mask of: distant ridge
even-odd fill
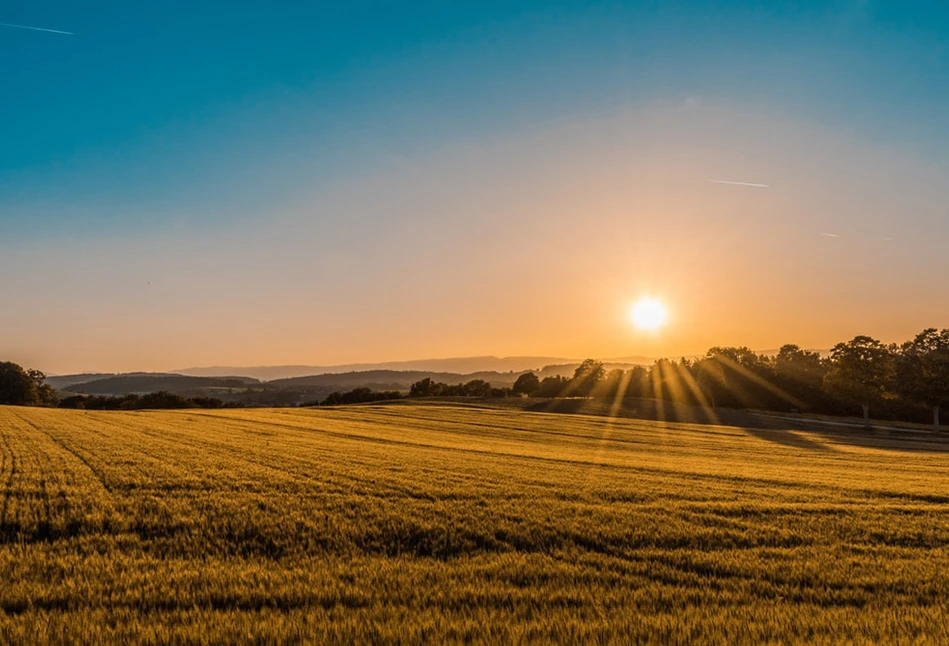
[[[540,378],[555,375],[571,376],[581,360],[542,356],[516,356],[512,357],[478,356],[465,357],[319,366],[313,365],[290,365],[246,367],[232,366],[193,367],[169,372],[91,373],[47,376],[46,382],[58,390],[70,390],[75,386],[77,391],[93,393],[141,392],[163,389],[174,391],[223,387],[220,380],[238,380],[246,383],[263,382],[278,387],[289,387],[321,385],[346,385],[403,388],[411,381],[427,377],[453,383],[481,378],[498,386],[512,384],[518,375],[529,370],[536,372]],[[627,369],[637,365],[650,366],[656,359],[642,356],[598,358],[607,370],[618,368]],[[778,349],[756,351],[758,355],[774,356]],[[823,357],[829,356],[830,350],[815,350]],[[686,356],[690,360],[703,358],[705,354]]]
[[[172,377],[177,376],[172,373],[130,372],[128,373],[85,373],[65,375],[47,375],[45,381],[49,385],[56,389],[67,389],[75,385],[116,378],[142,378],[165,377]]]
[[[558,357],[530,356],[505,357],[501,358],[494,356],[469,357],[415,360],[373,363],[361,363],[323,366],[305,365],[259,366],[247,367],[227,366],[195,367],[172,371],[178,374],[191,376],[220,377],[238,374],[266,381],[318,375],[386,370],[391,371],[417,371],[460,374],[465,375],[487,372],[507,373],[531,370],[538,371],[549,365],[578,364],[580,360]],[[644,359],[643,363],[651,363],[650,359]]]
[[[210,378],[164,373],[129,373],[103,377],[80,383],[71,383],[65,385],[54,377],[46,381],[55,388],[80,393],[94,395],[119,396],[133,393],[138,394],[162,391],[191,394],[191,391],[201,391],[193,394],[204,394],[211,389],[227,389],[244,388],[260,383],[256,379],[240,376],[228,376],[220,378]]]

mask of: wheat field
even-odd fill
[[[403,404],[314,409],[100,412],[0,407],[0,642],[7,643],[521,643],[949,643],[949,453],[940,441],[798,430],[769,431],[455,405]]]

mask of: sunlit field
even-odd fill
[[[543,642],[571,643],[949,642],[949,455],[946,444],[923,436],[899,439],[857,430],[842,432],[767,430],[434,404],[271,410],[96,412],[0,407],[0,642],[294,643]]]

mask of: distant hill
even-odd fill
[[[128,373],[84,373],[67,375],[47,376],[45,382],[57,390],[73,390],[74,386],[100,382],[113,383],[109,380],[126,379],[144,379],[148,380],[165,379],[176,379],[183,376],[175,373],[133,372]],[[248,379],[245,377],[235,377],[239,379]]]
[[[452,384],[462,383],[481,378],[496,387],[511,386],[522,372],[501,373],[493,371],[485,371],[466,374],[445,372],[417,371],[373,370],[370,371],[354,371],[343,373],[333,373],[274,380],[266,383],[269,387],[282,388],[329,387],[341,389],[348,389],[358,387],[370,387],[377,390],[406,389],[416,382],[429,377],[434,381]]]
[[[159,373],[134,373],[107,377],[81,383],[74,383],[60,388],[72,392],[95,395],[110,395],[117,396],[135,393],[145,393],[161,391],[180,393],[189,393],[197,391],[207,391],[215,389],[244,388],[249,385],[261,383],[256,379],[240,376],[233,376],[218,378],[211,378]]]
[[[250,376],[265,381],[270,381],[298,377],[325,374],[338,374],[356,372],[368,372],[380,370],[397,371],[420,371],[468,375],[481,372],[522,372],[528,370],[539,370],[548,365],[574,363],[579,365],[579,360],[556,357],[528,356],[508,357],[480,356],[476,357],[434,359],[373,363],[363,363],[325,366],[299,365],[241,367],[223,367],[219,366],[186,368],[174,372],[184,375],[214,377],[237,374]]]
[[[481,378],[496,387],[512,386],[521,373],[532,370],[542,378],[555,375],[571,376],[581,361],[560,358],[523,356],[519,357],[478,357],[424,360],[337,366],[281,366],[192,368],[173,373],[131,373],[109,374],[90,373],[48,377],[46,382],[58,390],[97,395],[121,395],[164,390],[181,394],[203,394],[215,389],[259,385],[269,391],[282,390],[325,392],[363,387],[379,390],[407,390],[414,382],[427,378],[452,385]],[[604,360],[606,369],[620,368],[627,369],[636,365],[649,364],[653,360],[639,357]]]
[[[286,400],[292,403],[322,397],[335,390],[343,391],[366,386],[376,390],[407,390],[414,382],[427,378],[452,385],[481,378],[496,387],[511,386],[522,372],[533,370],[541,379],[555,375],[572,376],[580,361],[560,358],[531,356],[507,357],[482,356],[333,366],[311,366],[303,365],[281,366],[189,368],[175,373],[88,373],[47,377],[46,381],[57,390],[98,395],[118,395],[153,392],[161,390],[190,396],[212,394],[233,401],[242,401],[259,405],[280,404]],[[655,359],[639,356],[601,359],[606,370],[632,368],[638,365],[651,365]],[[758,354],[773,355],[778,350],[766,350]],[[828,350],[819,350],[822,356],[827,356]]]
[[[45,382],[55,389],[60,390],[67,389],[72,385],[85,383],[96,380],[116,376],[115,373],[84,373],[80,374],[53,376],[47,375]]]
[[[338,373],[329,373],[273,380],[265,384],[269,387],[277,388],[333,387],[338,388],[352,388],[366,386],[377,390],[396,389],[406,389],[419,380],[430,378],[434,381],[450,384],[464,383],[478,378],[488,382],[495,387],[511,386],[525,370],[503,372],[493,371],[480,371],[471,373],[439,372],[423,370],[363,370]],[[581,362],[572,362],[545,366],[534,371],[540,378],[557,375],[572,376]],[[628,369],[641,364],[605,362],[604,367],[608,370],[617,368]]]
[[[572,376],[580,361],[563,361],[538,367],[534,363],[546,358],[539,357],[502,358],[483,358],[434,360],[442,364],[473,365],[486,360],[502,366],[528,364],[526,368],[505,371],[489,370],[463,372],[415,369],[411,370],[380,369],[327,372],[262,381],[254,376],[244,376],[218,369],[207,369],[222,372],[221,376],[201,376],[170,373],[133,373],[106,375],[88,374],[51,377],[48,382],[63,393],[115,396],[165,391],[188,397],[213,396],[227,402],[251,406],[271,406],[294,405],[322,400],[334,391],[341,392],[364,387],[377,391],[408,391],[412,384],[426,378],[453,385],[479,379],[486,381],[496,388],[512,386],[520,375],[531,368],[542,378],[555,375]],[[639,364],[604,360],[606,370],[617,368],[628,369]],[[285,367],[269,367],[272,371],[285,371],[289,368],[302,371],[321,370],[326,368],[307,366]],[[397,362],[398,365],[425,363],[421,362]],[[267,371],[257,371],[258,376]]]

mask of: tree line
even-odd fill
[[[520,375],[511,389],[491,389],[491,396],[582,397],[612,400],[655,399],[713,409],[719,407],[848,415],[860,413],[868,424],[871,412],[876,418],[921,422],[930,420],[938,432],[941,410],[949,404],[949,329],[928,328],[902,344],[886,344],[863,334],[835,345],[827,357],[792,344],[783,345],[775,354],[757,353],[744,346],[712,347],[702,358],[660,359],[650,366],[607,370],[602,362],[588,358],[577,367],[572,377],[550,376],[540,379],[532,371]],[[488,384],[471,383],[452,387],[426,379],[412,385],[409,396],[487,396]]]
[[[242,407],[240,403],[226,402],[218,398],[201,396],[189,397],[165,391],[159,391],[142,395],[130,394],[121,396],[75,395],[64,398],[58,402],[58,407],[65,408],[91,410],[133,410],[156,409],[185,409],[194,408],[209,409],[232,408]]]
[[[321,401],[304,404],[304,406],[318,405],[323,406],[354,404],[414,397],[507,397],[512,395],[512,388],[495,388],[487,381],[480,379],[475,379],[465,383],[451,384],[435,381],[431,378],[427,377],[412,384],[408,393],[393,390],[383,391],[375,391],[367,387],[358,387],[346,392],[333,392]]]
[[[540,380],[531,372],[520,375],[512,390],[516,394],[545,397],[588,397],[612,399],[649,398],[709,408],[748,408],[847,415],[859,412],[868,423],[871,411],[876,418],[931,422],[939,430],[941,409],[949,404],[949,329],[928,328],[902,344],[885,344],[868,336],[860,336],[835,345],[827,358],[792,344],[785,345],[774,355],[756,353],[746,347],[712,347],[703,358],[661,359],[649,367],[637,366],[630,370],[606,370],[601,362],[589,358],[577,368],[572,378],[550,377]]]
[[[712,347],[702,358],[660,359],[650,366],[607,370],[602,362],[588,358],[577,367],[572,377],[552,376],[540,380],[534,372],[522,373],[511,388],[497,388],[482,379],[451,385],[426,378],[412,384],[408,393],[357,388],[347,392],[337,392],[307,405],[341,405],[410,397],[505,397],[510,396],[603,398],[613,401],[640,398],[655,399],[708,408],[747,408],[846,415],[860,413],[867,422],[872,412],[875,418],[931,422],[939,430],[941,409],[949,405],[949,329],[928,328],[902,344],[886,344],[866,335],[836,344],[827,357],[792,344],[782,346],[776,354],[757,353],[744,346]],[[27,370],[12,362],[0,362],[0,404],[102,409],[173,408],[218,408],[230,405],[212,397],[185,397],[165,392],[119,397],[73,396],[59,402],[41,371]]]

